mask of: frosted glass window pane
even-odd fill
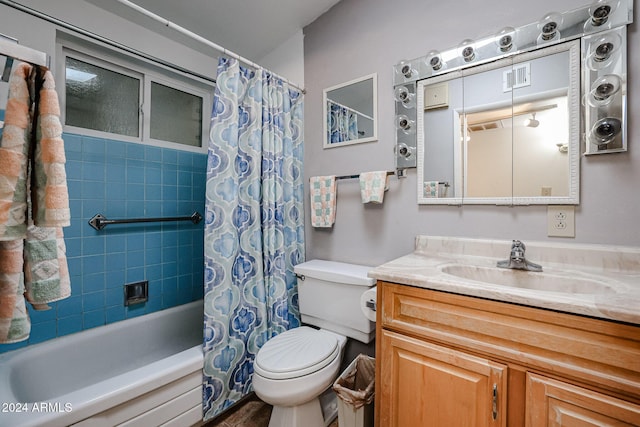
[[[203,103],[202,98],[176,89],[152,82],[151,87],[151,108],[150,131],[151,138],[178,143],[186,145],[200,147],[202,138],[202,115]]]
[[[135,78],[68,57],[67,56],[66,61],[66,108],[65,123],[69,125],[127,136],[138,137],[140,133],[139,129],[140,79]]]

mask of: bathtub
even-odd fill
[[[0,426],[31,426],[62,427],[72,425],[98,427],[110,427],[121,424],[147,426],[193,426],[202,421],[202,394],[201,390],[203,359],[202,349],[203,305],[202,300],[62,337],[0,355]]]

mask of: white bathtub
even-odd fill
[[[192,426],[202,420],[202,394],[201,390],[203,359],[202,348],[203,309],[202,300],[66,336],[0,355],[0,426],[31,426],[62,427],[76,424],[81,426],[108,427],[121,424],[147,426],[166,424],[168,426]]]

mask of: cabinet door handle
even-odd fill
[[[492,417],[494,421],[497,419],[498,413],[497,404],[499,403],[497,402],[498,396],[498,388],[497,384],[493,383],[492,402]]]

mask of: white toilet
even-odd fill
[[[319,397],[325,390],[331,386],[338,375],[344,348],[348,337],[368,344],[375,337],[375,323],[367,319],[361,309],[361,295],[375,284],[375,280],[366,276],[371,267],[321,260],[313,260],[295,266],[294,270],[298,278],[298,295],[302,323],[316,326],[321,329],[304,326],[284,332],[270,340],[259,350],[254,363],[253,388],[258,397],[273,406],[269,427],[324,427],[325,423]]]

